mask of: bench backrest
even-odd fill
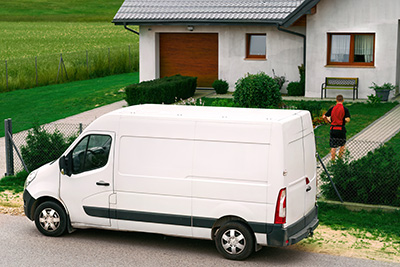
[[[349,87],[358,86],[358,78],[342,78],[326,77],[326,78],[325,82],[326,86],[347,86]]]

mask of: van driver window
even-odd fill
[[[72,173],[77,174],[88,171],[103,167],[107,164],[111,145],[111,137],[107,135],[89,135],[82,139],[74,149],[72,152]]]

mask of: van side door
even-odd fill
[[[70,151],[67,151],[66,158],[70,167],[70,175],[60,173],[60,198],[65,204],[69,213],[70,219],[72,224],[76,223],[81,224],[106,226],[110,226],[109,209],[109,199],[114,190],[113,179],[114,144],[115,134],[110,132],[91,132],[82,137]]]

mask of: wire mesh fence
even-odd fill
[[[33,57],[20,58],[7,60],[0,62],[0,92],[5,92],[19,89],[23,89],[80,80],[83,80],[111,75],[138,71],[139,61],[139,56],[136,45],[121,46],[106,48],[101,48],[90,50],[48,55],[44,55]]]
[[[322,162],[327,168],[329,174],[343,200],[347,202],[354,202],[366,204],[371,204],[395,206],[400,206],[400,145],[399,138],[395,137],[387,143],[354,139],[347,142],[342,150],[338,147],[334,156],[334,160],[331,152],[327,156],[322,155]],[[331,200],[340,200],[332,185],[328,176],[320,162],[318,162],[317,167],[318,191],[318,196]]]
[[[59,157],[73,141],[84,129],[88,125],[80,124],[72,124],[50,123],[42,126],[36,126],[28,130],[13,134],[12,135],[12,141],[15,145],[9,157],[13,159],[9,163],[10,159],[6,159],[7,162],[1,163],[2,167],[6,170],[6,174],[10,174],[9,171],[10,167],[13,173],[17,173],[24,170],[24,162],[30,172],[31,171]],[[22,156],[23,162],[19,157],[18,152]],[[17,121],[12,124],[22,123]],[[10,149],[6,147],[5,150]]]

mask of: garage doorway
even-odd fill
[[[218,33],[159,33],[159,54],[160,78],[180,74],[186,76],[192,76],[197,77],[197,87],[211,87],[213,82],[218,78]]]

